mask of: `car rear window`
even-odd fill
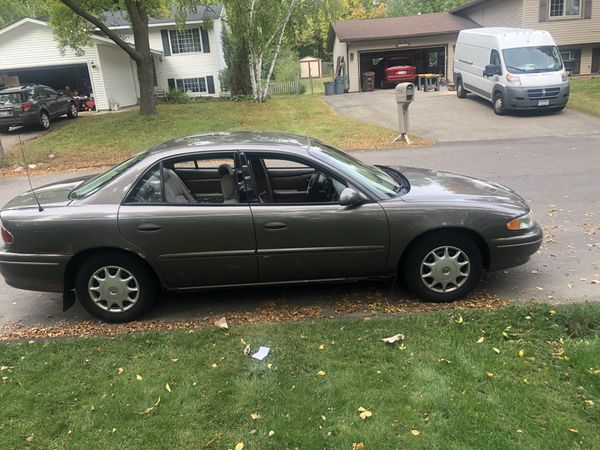
[[[0,104],[5,104],[12,103],[10,104],[22,103],[23,101],[23,96],[22,92],[15,92],[11,93],[0,93]]]

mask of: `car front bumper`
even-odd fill
[[[533,109],[537,110],[562,108],[567,104],[570,92],[569,83],[564,84],[548,86],[543,88],[523,87],[505,87],[505,104],[507,109],[518,110],[524,110]]]
[[[517,266],[525,263],[529,260],[531,255],[538,251],[543,241],[543,232],[540,226],[536,223],[532,229],[523,234],[517,236],[493,239],[487,242],[490,252],[490,262],[488,271],[499,270]]]
[[[15,288],[27,290],[49,292],[62,292],[63,288],[64,274],[66,266],[72,256],[66,255],[42,254],[27,254],[11,253],[6,249],[0,250],[0,273],[4,278],[7,284]]]

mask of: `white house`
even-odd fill
[[[68,48],[62,55],[48,22],[36,19],[26,18],[0,30],[0,85],[11,83],[39,83],[48,85],[58,90],[68,86],[82,94],[93,94],[98,110],[108,110],[112,103],[117,103],[122,107],[134,105],[139,102],[139,87],[135,62],[115,43],[98,32],[91,37],[90,43],[79,55]],[[187,18],[185,29],[179,29],[174,18],[149,19],[149,39],[155,62],[157,90],[179,88],[193,95],[218,95],[220,91],[219,72],[225,68],[222,46],[222,38],[224,10],[221,4],[208,7],[202,7]],[[116,31],[127,41],[133,43],[131,28],[123,14],[114,13],[105,16],[105,24]]]

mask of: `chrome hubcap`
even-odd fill
[[[139,299],[139,285],[136,279],[129,271],[117,266],[106,266],[95,271],[89,279],[88,290],[90,297],[97,306],[105,311],[117,313],[125,312],[133,307]]]
[[[496,109],[497,111],[501,111],[503,107],[502,99],[499,97],[497,97],[495,105],[496,105]]]
[[[49,117],[45,114],[43,114],[42,117],[42,123],[45,128],[49,127],[50,123]]]
[[[470,262],[468,257],[461,249],[451,246],[442,246],[433,250],[426,255],[421,264],[420,272],[423,283],[431,290],[438,293],[442,293],[453,292],[462,286],[468,280],[470,273]]]
[[[78,111],[75,105],[71,105],[71,115],[73,116],[77,116],[78,112]]]

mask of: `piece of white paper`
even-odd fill
[[[269,353],[270,349],[271,348],[267,347],[261,346],[257,352],[252,355],[252,358],[263,361]]]
[[[391,344],[398,342],[402,342],[406,339],[405,338],[403,334],[396,334],[396,335],[389,337],[381,339],[382,341],[386,343]]]

